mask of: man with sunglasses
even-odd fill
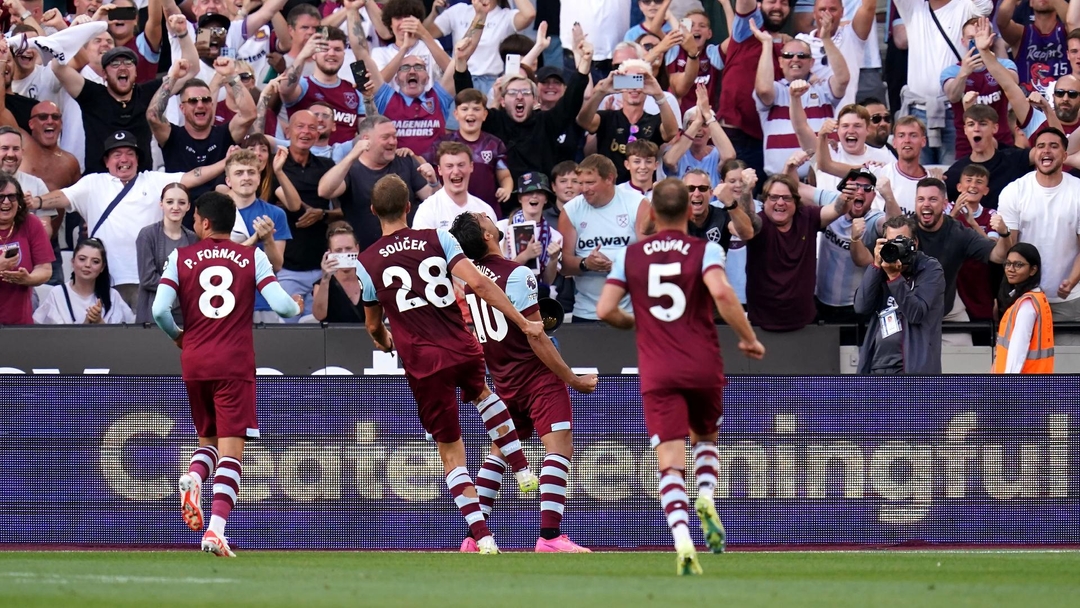
[[[30,130],[23,139],[23,159],[22,166],[26,172],[41,178],[50,191],[69,186],[77,181],[82,174],[78,161],[73,154],[62,149],[59,144],[64,125],[62,113],[55,103],[43,100],[32,108],[28,125]]]
[[[892,129],[892,115],[883,101],[874,97],[869,97],[860,100],[859,104],[866,108],[870,118],[870,122],[865,142],[867,146],[880,149],[887,149],[895,158],[897,150],[888,142]]]
[[[190,66],[185,60],[176,61],[163,81],[145,114],[154,137],[161,148],[166,172],[182,172],[213,164],[224,159],[229,148],[242,140],[255,119],[255,102],[235,73],[235,61],[229,58],[219,56],[214,63],[215,72],[222,78],[238,109],[228,125],[214,125],[216,104],[209,85],[201,79],[191,77]],[[179,100],[184,120],[182,126],[171,123],[164,115],[174,91]],[[220,179],[191,190],[191,200],[213,188]],[[185,218],[185,227],[194,226],[193,208]]]
[[[790,117],[792,85],[809,80],[815,62],[809,44],[801,40],[792,40],[784,44],[780,52],[781,78],[775,79],[769,68],[773,62],[772,34],[751,24],[751,29],[762,44],[753,96],[764,136],[764,169],[769,175],[784,172],[786,162],[790,155],[801,148]],[[811,130],[818,131],[825,120],[833,116],[847,90],[849,74],[846,62],[832,36],[837,25],[830,13],[820,13],[818,30],[833,75],[810,86],[800,99]],[[800,178],[805,178],[810,167],[803,165],[799,169]]]
[[[141,33],[136,34],[138,22],[137,17],[129,19],[119,19],[112,16],[112,11],[118,8],[136,8],[136,4],[131,0],[115,0],[110,4],[105,4],[100,7],[95,15],[95,19],[108,19],[108,32],[113,36],[116,46],[129,48],[137,55],[136,74],[136,82],[142,83],[154,80],[157,74],[162,40],[161,18],[148,19]],[[160,15],[162,10],[161,0],[149,0],[146,5],[149,15]]]
[[[88,80],[70,65],[62,65],[57,61],[52,62],[54,73],[65,89],[78,103],[81,109],[85,134],[85,173],[97,173],[105,171],[103,149],[110,136],[117,131],[130,131],[139,143],[141,153],[138,159],[140,171],[150,170],[152,166],[150,146],[151,129],[145,117],[153,95],[161,87],[161,80],[136,84],[137,54],[127,47],[116,47],[103,54],[101,63],[106,73],[106,84],[102,85]],[[177,14],[168,19],[169,36],[180,37],[183,53],[174,55],[174,60],[185,59],[193,66],[198,60],[195,47],[186,31],[186,19]]]

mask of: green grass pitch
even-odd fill
[[[1020,606],[1031,608],[1080,605],[1080,552],[999,551],[761,552],[730,552],[723,555],[701,554],[704,577],[675,577],[673,553],[599,553],[588,555],[542,555],[522,553],[485,556],[450,553],[244,552],[236,559],[217,558],[194,551],[84,552],[0,552],[0,606],[139,606],[155,608],[170,606],[292,606],[471,606],[621,607],[626,606],[830,606],[949,606]]]

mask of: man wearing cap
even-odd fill
[[[87,80],[71,66],[53,62],[54,73],[65,89],[78,103],[81,108],[85,133],[85,168],[87,173],[99,173],[107,170],[103,162],[104,147],[114,133],[121,131],[131,132],[140,147],[138,171],[146,171],[152,168],[150,152],[150,128],[145,116],[154,93],[161,87],[161,79],[140,84],[136,84],[136,68],[138,56],[128,47],[115,47],[102,55],[102,66],[106,73],[106,82],[104,86]],[[182,37],[183,57],[193,65],[197,60],[195,48],[185,28],[186,21],[182,16],[174,15],[168,19],[169,35]]]
[[[99,238],[105,245],[113,286],[130,306],[135,306],[139,287],[139,276],[135,243],[141,228],[163,219],[160,204],[161,193],[166,185],[178,182],[190,188],[194,188],[220,175],[224,169],[224,161],[184,173],[166,173],[139,169],[141,157],[145,155],[136,137],[130,131],[115,131],[98,144],[103,148],[101,158],[96,160],[109,172],[87,174],[72,186],[31,198],[30,210],[49,209],[69,209],[77,212],[85,218],[90,237]]]
[[[536,74],[536,79],[538,87],[540,110],[545,111],[551,110],[563,97],[567,90],[567,84],[561,64],[557,65],[547,65],[539,69]],[[555,139],[553,147],[556,164],[565,161],[571,161],[575,159],[580,146],[585,140],[586,132],[574,121],[568,121],[563,130]]]
[[[549,293],[558,275],[562,251],[563,237],[553,225],[547,221],[543,212],[547,203],[554,200],[555,195],[550,186],[548,178],[545,174],[538,172],[527,172],[518,177],[515,192],[522,207],[514,212],[507,219],[501,220],[496,224],[504,235],[501,246],[504,257],[530,268],[542,283],[540,287],[541,297],[554,297],[555,293]],[[533,237],[524,248],[518,247],[514,236],[516,231],[513,226],[530,224],[534,224]]]

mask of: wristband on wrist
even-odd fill
[[[724,210],[728,211],[732,211],[733,210],[738,206],[738,202],[736,201],[729,206],[723,206]]]
[[[584,257],[580,259],[579,264],[579,270],[583,272],[588,271],[588,269],[586,265],[586,257],[585,259]]]
[[[687,53],[687,58],[690,60],[698,60],[700,56],[700,52],[696,54],[692,54]]]

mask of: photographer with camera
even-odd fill
[[[872,322],[860,350],[858,374],[941,374],[941,328],[945,306],[945,279],[941,263],[919,251],[915,219],[898,215],[884,222],[884,238],[877,239],[874,255],[874,267],[867,270],[855,294],[854,305],[857,314],[872,315]]]

